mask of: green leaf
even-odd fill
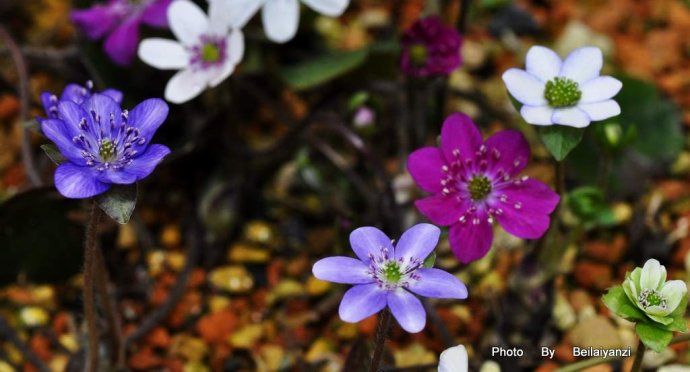
[[[121,224],[126,224],[129,220],[135,208],[137,199],[137,187],[135,183],[130,185],[113,185],[111,189],[100,195],[96,199],[99,206],[107,215],[116,221]]]
[[[553,125],[549,126],[544,126],[539,128],[539,133],[543,143],[557,161],[561,161],[579,144],[583,137],[584,129],[570,127],[559,125]]]
[[[432,253],[428,255],[425,259],[423,263],[423,267],[426,268],[433,268],[434,265],[437,257],[436,252],[432,252]]]
[[[645,346],[657,352],[662,352],[671,341],[673,336],[673,332],[662,329],[651,323],[642,322],[636,324],[636,332]]]
[[[294,90],[305,90],[320,85],[345,74],[353,70],[365,62],[369,52],[368,48],[354,51],[334,53],[333,52],[316,57],[299,64],[282,68],[278,73]]]
[[[603,226],[611,226],[617,223],[614,213],[606,202],[604,195],[598,188],[590,186],[583,186],[572,191],[567,195],[566,202],[570,209],[586,227]]]
[[[61,164],[67,160],[61,153],[57,147],[53,144],[45,144],[40,146],[41,148],[45,153],[56,165],[60,165]]]
[[[606,294],[602,296],[602,300],[607,307],[616,314],[630,321],[648,321],[648,319],[642,311],[629,300],[622,287],[623,286],[617,286],[610,288]]]

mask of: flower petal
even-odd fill
[[[229,26],[235,28],[243,28],[246,24],[256,13],[264,3],[264,0],[227,0],[223,1],[215,1],[217,2],[224,3],[226,9],[225,11],[228,16]]]
[[[205,89],[207,84],[206,75],[190,69],[184,69],[175,74],[166,85],[164,96],[169,101],[173,103],[180,104],[188,101],[196,97]]]
[[[529,50],[526,56],[526,71],[530,74],[536,77],[545,83],[558,75],[562,66],[561,58],[551,49],[541,46],[532,46]]]
[[[388,305],[392,314],[403,329],[410,333],[417,333],[423,330],[426,323],[426,313],[420,300],[415,296],[409,292],[401,288],[397,289],[397,290],[388,292],[387,297]]]
[[[170,29],[179,41],[186,46],[191,46],[197,43],[201,35],[208,31],[209,27],[209,22],[207,17],[201,8],[194,3],[188,0],[175,0],[168,8],[168,20]]]
[[[70,140],[81,132],[79,125],[80,120],[86,117],[88,124],[92,123],[91,118],[83,108],[76,103],[71,101],[61,101],[57,106],[59,118],[64,121],[64,128],[67,132],[66,134]]]
[[[97,4],[88,9],[80,10],[75,10],[71,12],[70,16],[73,22],[84,32],[85,32],[88,38],[94,40],[102,37],[113,29],[121,20],[121,18],[115,9],[118,4],[112,2],[106,5]]]
[[[272,0],[266,2],[263,7],[262,16],[264,31],[269,40],[279,43],[285,43],[294,37],[297,31],[299,22],[299,0]]]
[[[474,158],[476,152],[483,143],[483,138],[481,133],[470,117],[462,113],[454,113],[446,118],[443,124],[441,132],[441,149],[447,163],[450,163],[456,159],[454,152],[458,152],[461,159]]]
[[[665,268],[660,264],[658,260],[654,259],[649,259],[644,265],[641,272],[640,279],[640,286],[642,290],[647,289],[657,290],[660,289],[660,280],[662,277],[662,270],[665,277]]]
[[[442,169],[445,165],[442,153],[437,147],[425,147],[415,151],[408,156],[407,165],[407,169],[419,187],[428,192],[435,193],[441,192],[442,188],[441,182],[446,176]]]
[[[321,280],[345,284],[365,284],[374,282],[373,277],[368,274],[368,266],[358,259],[347,257],[338,256],[325,258],[318,261],[313,265],[312,272],[315,277]]]
[[[91,127],[93,125],[92,133],[98,133],[93,130],[98,126],[101,133],[110,134],[113,130],[118,131],[122,118],[122,111],[119,104],[113,100],[110,96],[104,95],[99,93],[95,93],[81,104],[81,108],[90,115],[87,115],[87,121]],[[96,122],[93,118],[94,112],[100,121]],[[114,134],[110,136],[114,139]],[[78,121],[76,127],[78,127]]]
[[[492,226],[484,218],[476,225],[469,221],[464,223],[456,223],[450,227],[449,238],[451,249],[454,254],[461,262],[466,264],[479,259],[486,255],[491,247],[493,238],[493,233]]]
[[[166,119],[169,111],[169,107],[162,99],[156,98],[151,98],[143,101],[136,106],[129,113],[128,120],[129,124],[139,129],[141,137],[145,138],[147,142],[149,142],[159,127]]]
[[[244,38],[241,30],[234,29],[231,33],[229,38],[226,41],[227,47],[226,49],[229,54],[227,59],[218,72],[211,78],[209,83],[210,87],[214,87],[221,83],[234,72],[236,64],[242,59],[244,51]]]
[[[365,226],[353,230],[349,238],[352,249],[360,260],[366,264],[370,263],[370,255],[379,256],[383,248],[387,249],[390,255],[393,256],[394,248],[390,238],[380,230],[371,226]]]
[[[165,28],[168,24],[167,15],[167,10],[172,0],[155,0],[146,7],[142,13],[141,18],[142,22],[150,26],[161,28]]]
[[[468,355],[466,350],[463,345],[457,345],[457,346],[449,348],[443,351],[440,355],[439,359],[438,372],[468,372]]]
[[[502,213],[494,215],[502,227],[511,234],[521,238],[534,239],[541,237],[546,231],[550,224],[549,214],[553,211],[558,204],[560,197],[544,183],[530,178],[517,184],[512,184],[497,192],[503,196],[491,202],[491,206],[495,209],[500,209]]]
[[[339,309],[339,315],[342,320],[346,322],[355,323],[360,321],[382,310],[386,305],[386,291],[381,289],[377,284],[365,284],[361,285],[356,285],[349,289],[344,295],[341,301]]]
[[[395,257],[398,259],[417,259],[424,260],[434,249],[438,243],[441,232],[439,228],[433,225],[425,223],[421,223],[411,227],[404,232],[395,246]]]
[[[422,199],[415,201],[415,205],[420,212],[421,213],[435,224],[442,226],[448,226],[458,222],[458,219],[466,212],[469,207],[466,203],[460,202],[454,197],[448,197],[441,195],[433,195]]]
[[[599,76],[603,63],[603,56],[601,50],[596,47],[589,46],[587,47],[583,47],[573,50],[566,58],[560,72],[560,76],[564,76],[571,79],[580,84],[583,84]]]
[[[539,106],[535,106],[523,105],[521,108],[520,113],[524,120],[528,123],[534,125],[552,125],[553,123],[552,118],[554,109],[547,105]]]
[[[523,70],[512,68],[502,74],[503,80],[509,93],[517,100],[523,104],[533,106],[541,106],[547,104],[547,102],[544,97],[545,83],[539,80],[538,78]]]
[[[492,161],[496,170],[500,169],[513,176],[521,172],[527,164],[530,158],[530,148],[528,143],[523,134],[516,130],[502,130],[489,137],[486,141],[486,145],[488,149],[489,157]]]
[[[142,41],[139,46],[138,53],[139,58],[150,66],[163,70],[172,69],[181,69],[185,67],[189,64],[190,57],[187,51],[181,44],[176,41],[160,38],[147,38]]]
[[[596,77],[582,84],[580,88],[582,95],[579,103],[592,103],[607,100],[615,96],[622,89],[622,82],[610,76],[599,76],[601,77]]]
[[[436,298],[442,298],[465,299],[468,295],[467,287],[455,276],[445,271],[434,268],[420,268],[414,273],[419,276],[419,280],[413,281],[407,288],[411,291],[422,296]]]
[[[332,17],[337,17],[341,15],[345,10],[349,4],[350,0],[302,0],[305,4],[317,12],[324,15]]]
[[[91,197],[103,193],[111,187],[109,184],[102,183],[95,178],[90,168],[78,166],[72,163],[63,163],[57,167],[54,177],[56,187],[60,194],[68,198],[73,198],[78,199]]]
[[[124,172],[135,176],[137,181],[146,178],[164,158],[166,156],[170,153],[170,149],[166,146],[158,144],[152,144],[146,149],[144,153],[133,159],[131,163],[124,168]]]
[[[619,104],[615,101],[611,99],[612,100],[608,100],[594,103],[580,104],[577,107],[587,113],[591,120],[596,120],[594,121],[602,120],[619,115],[621,111]]]
[[[122,169],[110,169],[100,172],[96,173],[95,176],[98,181],[108,184],[115,184],[126,185],[134,183],[137,181],[136,175],[127,172]]]
[[[121,104],[122,102],[123,97],[123,93],[121,91],[114,89],[107,89],[103,91],[100,93],[113,99],[116,103]]]
[[[77,147],[75,145],[72,140],[73,137],[68,129],[65,128],[66,124],[62,120],[49,118],[41,121],[41,127],[43,134],[53,142],[58,148],[61,154],[77,165],[86,165],[85,159],[81,155],[81,150]]]
[[[661,289],[660,294],[667,300],[667,304],[666,302],[668,312],[667,315],[674,311],[679,305],[681,301],[687,294],[687,287],[685,282],[681,280],[672,280],[665,283]]]
[[[553,123],[563,125],[579,128],[582,128],[588,126],[591,120],[586,112],[577,107],[571,107],[567,108],[563,108],[555,109],[552,118]]]
[[[117,27],[106,39],[104,44],[104,48],[109,57],[117,64],[123,66],[127,66],[133,61],[136,54],[138,41],[139,41],[139,19],[136,17],[131,17]]]

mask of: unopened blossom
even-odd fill
[[[149,38],[142,41],[137,55],[146,63],[156,68],[166,70],[179,70],[170,80],[165,89],[165,98],[172,103],[183,103],[192,99],[209,87],[215,87],[231,75],[244,53],[244,37],[240,29],[234,28],[228,33],[229,26],[223,15],[215,14],[216,6],[210,6],[212,13],[208,16],[193,2],[186,0],[176,0],[168,9],[168,19],[170,27],[178,41],[160,38]]]
[[[648,317],[656,322],[661,323],[665,325],[669,324],[674,320],[669,315],[678,307],[682,300],[687,294],[687,287],[684,281],[680,280],[676,280],[666,281],[667,273],[665,267],[659,263],[656,259],[649,259],[642,268],[638,267],[628,274],[623,284],[624,291],[629,300],[645,313]]]
[[[55,94],[48,92],[43,92],[40,96],[41,102],[45,112],[48,117],[56,118],[58,114],[58,103],[61,101],[70,101],[79,104],[81,104],[93,94],[93,84],[91,81],[87,81],[84,87],[73,83],[66,86],[61,94],[59,98]],[[99,93],[109,96],[119,104],[122,102],[122,92],[114,89],[106,89]]]
[[[460,50],[462,43],[462,38],[455,28],[444,25],[440,18],[435,15],[418,20],[403,34],[402,43],[401,67],[406,74],[415,77],[423,77],[447,75],[460,66],[461,62]]]
[[[610,76],[600,76],[600,71],[603,65],[603,57],[600,48],[590,46],[575,49],[562,61],[554,51],[542,46],[533,46],[528,52],[526,58],[526,70],[512,68],[503,73],[503,79],[510,94],[523,105],[520,112],[526,122],[536,125],[550,125],[557,124],[580,128],[588,126],[591,121],[603,120],[620,114],[620,108],[617,102],[612,99],[622,88],[622,82]]]
[[[550,221],[549,215],[559,202],[559,196],[544,183],[520,174],[530,159],[530,148],[523,135],[516,130],[504,130],[496,133],[484,141],[479,130],[468,116],[457,112],[447,118],[442,126],[440,147],[424,147],[410,154],[407,164],[408,170],[419,187],[433,195],[414,202],[418,210],[436,225],[450,226],[449,239],[452,251],[461,262],[468,263],[484,256],[490,248],[493,240],[493,223],[497,221],[506,231],[520,238],[533,239],[541,237],[549,227]]]
[[[105,38],[104,48],[109,57],[116,63],[120,65],[129,65],[133,61],[139,40],[139,28],[142,23],[152,27],[161,28],[167,27],[166,10],[172,0],[110,0],[105,3],[99,3],[88,9],[72,11],[71,16],[72,20],[90,39],[95,40]]]
[[[353,231],[350,236],[351,246],[357,258],[339,256],[324,258],[315,263],[312,270],[315,277],[322,280],[355,285],[345,293],[340,305],[339,312],[341,320],[348,322],[358,322],[378,312],[387,306],[402,328],[411,333],[419,332],[425,327],[426,314],[421,302],[414,294],[428,297],[462,299],[466,298],[468,293],[464,284],[454,276],[442,270],[423,266],[425,258],[432,253],[438,242],[441,229],[429,224],[418,224],[407,230],[400,238],[395,247],[389,237],[375,227],[361,227]]]
[[[463,345],[456,345],[458,346],[451,347],[447,349],[442,352],[439,359],[438,372],[468,372],[468,355],[466,350]]]
[[[118,102],[108,95],[95,93],[79,104],[69,100],[59,101],[55,114],[41,121],[42,132],[55,144],[66,161],[59,165],[54,175],[56,188],[64,196],[70,198],[86,198],[100,194],[108,190],[114,184],[131,184],[148,176],[170,151],[167,146],[151,143],[153,135],[166,118],[168,113],[168,106],[163,100],[152,98],[144,101],[130,111],[122,110]]]
[[[232,22],[242,27],[257,13],[260,8],[264,31],[269,40],[279,43],[284,43],[292,39],[295,35],[299,25],[300,13],[300,0],[220,0],[220,5],[225,7],[227,13],[232,15]],[[335,17],[341,16],[349,4],[350,0],[301,0],[306,5],[313,10],[326,16]]]

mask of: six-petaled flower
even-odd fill
[[[403,35],[402,42],[401,68],[407,74],[414,77],[424,77],[446,75],[460,66],[461,60],[460,50],[462,42],[461,36],[454,28],[444,25],[439,17],[431,16],[416,21]]]

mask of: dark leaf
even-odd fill
[[[97,201],[100,208],[110,217],[121,224],[126,224],[129,220],[135,208],[137,199],[137,187],[135,183],[130,185],[115,185],[109,190],[97,197]]]

